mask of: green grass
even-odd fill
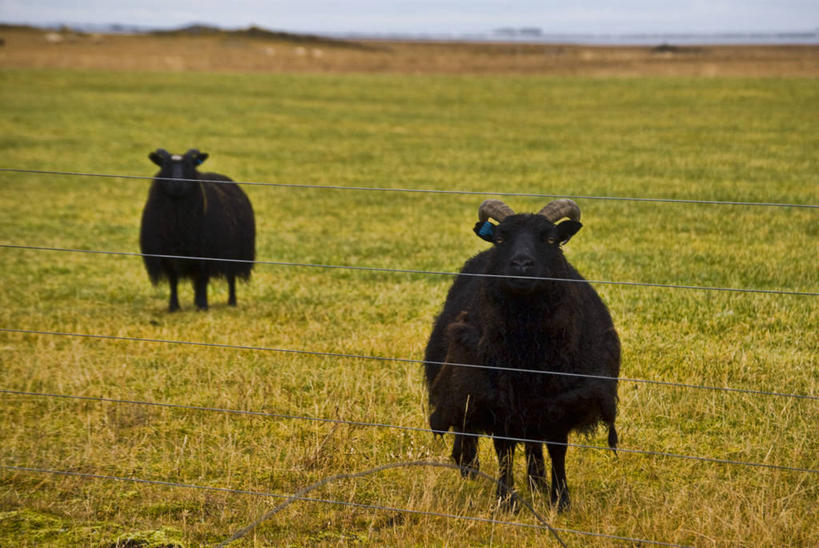
[[[152,176],[147,153],[160,146],[179,153],[193,146],[212,154],[204,167],[240,181],[794,203],[819,204],[819,88],[815,79],[616,79],[467,76],[192,74],[8,70],[0,71],[0,167]],[[167,314],[167,287],[151,288],[139,258],[0,248],[0,327],[223,343],[419,359],[451,277],[258,265],[249,284],[239,286],[239,308],[227,308],[224,283],[210,285],[211,311],[194,312],[190,286],[181,288],[182,313]],[[288,494],[322,478],[403,460],[447,457],[450,448],[427,433],[62,399],[0,395],[0,465],[15,465]],[[426,427],[425,394],[419,365],[267,352],[1,333],[0,388],[163,402]],[[710,463],[573,448],[567,462],[575,507],[559,516],[522,486],[522,458],[516,469],[520,491],[557,527],[702,546],[819,545],[817,475]],[[589,279],[819,292],[819,216],[805,209],[579,200],[585,227],[565,249],[570,260]],[[598,285],[624,343],[622,376],[816,395],[819,315],[816,298]],[[482,196],[296,189],[245,186],[257,212],[257,256],[263,260],[452,271],[486,245],[470,233]],[[278,502],[254,496],[0,470],[0,545],[114,545],[119,542],[197,545],[222,541]],[[818,469],[817,401],[672,388],[623,382],[619,391],[622,447]],[[149,181],[0,173],[0,243],[134,252]],[[296,503],[258,529],[240,545],[331,545],[356,542],[389,545],[543,545],[544,531],[315,503]],[[454,471],[413,469],[331,484],[311,494],[321,498],[534,523],[532,516],[495,514],[491,485],[462,481]],[[543,199],[509,198],[516,210],[539,209]],[[481,443],[485,471],[497,471],[489,441]],[[566,533],[570,546],[610,542]],[[602,433],[572,442],[606,445]]]

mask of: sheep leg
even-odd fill
[[[235,277],[233,274],[229,274],[227,277],[229,292],[228,306],[237,306],[235,283]]]
[[[175,272],[169,270],[168,277],[170,290],[169,307],[169,312],[173,312],[180,309],[177,290],[178,278]]]
[[[547,446],[551,461],[551,484],[550,497],[551,503],[557,505],[558,512],[562,512],[569,509],[570,505],[570,499],[566,476],[565,465],[565,459],[567,448],[568,434],[564,434],[551,438]]]
[[[195,306],[201,310],[208,310],[207,294],[208,278],[207,274],[199,273],[194,276]]]
[[[456,435],[453,443],[452,456],[453,460],[459,465],[461,476],[465,478],[467,477],[471,479],[475,478],[480,467],[477,452],[478,440],[475,436]]]
[[[545,491],[548,486],[546,478],[545,465],[542,444],[538,443],[525,443],[525,449],[527,468],[527,472],[530,489],[535,490]]]
[[[495,438],[494,445],[499,463],[499,483],[497,489],[497,497],[502,508],[512,511],[517,511],[517,506],[513,497],[514,491],[513,466],[513,460],[515,449],[515,442]]]

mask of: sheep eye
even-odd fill
[[[553,236],[549,236],[546,240],[549,245],[553,245],[557,243],[557,239]]]
[[[504,240],[502,236],[499,235],[495,237],[495,242],[496,244],[500,244],[503,243]]]

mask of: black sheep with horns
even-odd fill
[[[468,260],[450,289],[442,312],[437,318],[425,352],[425,375],[429,396],[431,428],[440,433],[453,429],[456,433],[451,454],[465,478],[479,468],[476,434],[492,434],[501,477],[497,495],[508,508],[513,488],[512,461],[518,438],[524,441],[529,485],[535,489],[549,490],[551,500],[561,512],[571,506],[565,468],[568,434],[573,431],[589,433],[601,422],[608,426],[608,444],[613,450],[616,446],[617,379],[620,366],[620,342],[607,308],[590,284],[568,263],[561,248],[580,228],[580,209],[572,200],[554,200],[536,214],[517,214],[500,200],[486,200],[480,207],[475,232],[494,246]],[[551,461],[551,487],[547,479],[542,445],[545,441]],[[456,366],[469,363],[486,368]]]
[[[160,167],[160,171],[155,175],[142,216],[140,236],[140,247],[148,275],[154,286],[164,279],[168,280],[170,287],[169,311],[180,309],[177,293],[177,284],[180,279],[191,279],[194,287],[196,307],[201,310],[208,309],[207,288],[210,277],[223,277],[227,279],[229,290],[228,305],[236,305],[235,278],[249,279],[255,256],[255,221],[252,205],[243,190],[228,177],[214,173],[200,173],[197,169],[209,156],[192,148],[183,155],[173,155],[161,148],[149,154],[149,159]],[[197,257],[193,259],[150,256],[149,255]],[[210,258],[226,259],[230,261],[206,260]]]

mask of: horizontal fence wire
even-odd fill
[[[297,491],[286,500],[264,514],[245,527],[237,531],[229,538],[219,544],[217,548],[225,547],[230,543],[245,536],[273,516],[286,508],[300,497],[327,484],[342,480],[358,479],[388,470],[400,468],[419,467],[434,467],[462,471],[458,465],[438,461],[416,460],[389,463],[356,472],[348,472],[327,476],[316,482]],[[516,506],[525,508],[551,533],[554,538],[563,548],[567,548],[565,543],[554,528],[547,521],[533,506],[512,489],[509,493],[509,503]],[[503,482],[481,471],[475,470],[473,478],[487,480],[496,485],[500,490],[508,488]]]
[[[478,517],[418,510],[329,499],[325,499],[232,488],[208,486],[195,484],[108,475],[5,464],[0,464],[0,468],[16,472],[44,474],[91,479],[126,482],[156,486],[180,488],[282,499],[294,499],[306,502],[330,504],[362,509],[383,511],[460,520],[548,531],[546,526],[539,524],[531,524]],[[688,548],[686,545],[600,533],[564,528],[552,527],[556,532],[628,542],[638,546],[644,544],[684,548]]]
[[[410,358],[388,357],[346,353],[327,352],[308,350],[234,344],[123,336],[23,329],[0,327],[0,332],[34,335],[55,336],[133,342],[183,345],[240,350],[257,351],[335,358],[366,360],[412,364],[425,364],[510,372],[592,379],[664,386],[669,387],[777,397],[811,400],[819,400],[819,396],[741,388],[712,386],[658,380],[586,374],[568,372],[514,368],[474,364],[428,361]]]
[[[516,279],[606,285],[707,291],[818,297],[819,292],[741,288],[638,282],[560,278],[480,273],[420,270],[379,267],[292,262],[287,261],[255,260],[147,253],[120,251],[96,250],[4,243],[0,243],[0,248],[10,249],[76,253],[186,260],[227,262],[232,263],[248,263],[264,265],[360,271],[407,274],[434,275],[438,276]]]
[[[819,205],[809,204],[764,202],[682,199],[581,195],[538,193],[477,191],[450,189],[399,188],[364,186],[325,185],[313,184],[215,180],[208,179],[162,178],[151,176],[143,176],[65,171],[6,168],[0,168],[0,172],[107,178],[114,178],[138,180],[169,180],[226,184],[234,183],[239,185],[302,189],[381,192],[436,194],[544,198],[570,198],[575,199],[661,203],[673,203],[711,205],[799,208],[819,208]]]
[[[351,426],[381,428],[441,435],[457,435],[478,438],[486,438],[524,443],[534,443],[594,450],[612,451],[611,447],[563,442],[465,432],[437,430],[427,428],[362,421],[316,417],[258,411],[242,410],[171,403],[142,401],[90,396],[24,391],[9,389],[0,389],[0,394],[16,396],[74,400],[121,404],[185,410],[292,420],[301,420],[318,423],[338,424]],[[815,469],[746,461],[688,455],[657,451],[623,448],[619,447],[615,450],[619,453],[668,458],[708,463],[740,466],[781,471],[819,474],[819,469]]]

